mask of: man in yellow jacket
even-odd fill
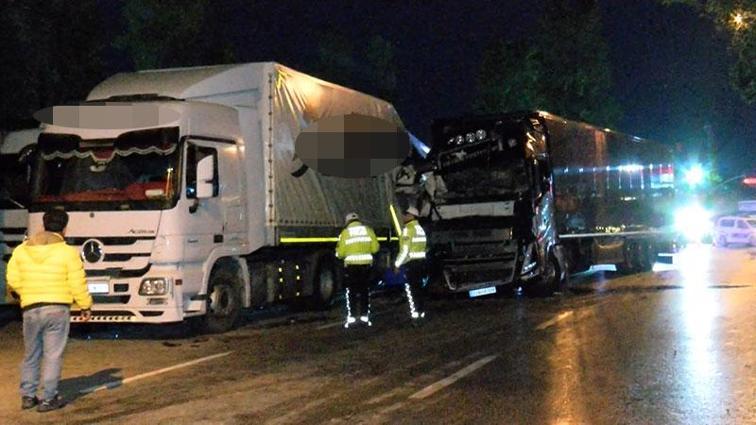
[[[369,293],[373,267],[373,256],[379,249],[379,244],[373,229],[361,223],[357,214],[353,212],[346,215],[346,226],[340,234],[336,249],[336,257],[344,261],[345,273],[345,293],[347,314],[344,327],[348,328],[357,321],[355,315],[359,316],[360,324],[367,326],[371,326],[370,318]]]
[[[63,237],[69,216],[63,211],[55,210],[43,214],[44,231],[34,235],[15,249],[9,262],[7,272],[8,289],[18,294],[23,314],[23,329],[25,348],[21,380],[22,410],[37,406],[38,412],[45,412],[61,408],[66,405],[57,392],[62,365],[62,359],[68,336],[71,304],[76,303],[82,311],[83,320],[89,320],[91,314],[92,298],[88,291],[82,262],[76,249],[67,245]],[[36,394],[40,379],[40,363],[44,355],[45,363],[41,376],[44,389],[42,400],[37,399]]]

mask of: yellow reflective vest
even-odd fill
[[[37,303],[49,303],[70,304],[75,303],[82,309],[89,309],[93,302],[87,287],[83,265],[78,252],[74,247],[68,246],[60,235],[48,232],[41,232],[20,245],[14,251],[9,262],[6,276],[9,289],[17,293],[20,298],[20,304],[22,308]]]
[[[426,236],[424,230],[416,220],[412,220],[404,226],[399,242],[399,253],[394,264],[396,268],[411,261],[425,259],[426,255]]]
[[[357,221],[353,221],[344,228],[340,234],[336,249],[336,258],[343,259],[345,266],[356,265],[371,265],[373,262],[373,254],[377,252],[379,248],[379,244],[373,229]]]

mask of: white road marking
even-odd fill
[[[560,321],[565,319],[573,315],[573,311],[572,310],[561,313],[557,316],[538,325],[535,329],[538,330],[543,330],[549,327],[554,325]]]
[[[197,359],[187,362],[149,372],[148,372],[124,379],[86,388],[79,391],[82,394],[86,394],[106,389],[111,389],[139,380],[155,376],[164,373],[183,368],[204,362],[226,356],[234,352],[232,351],[221,353]]]
[[[472,373],[497,358],[499,355],[489,355],[489,356],[482,358],[449,376],[428,386],[413,394],[408,398],[413,399],[423,399],[432,395],[442,389],[453,384],[460,379]]]
[[[323,325],[317,327],[316,330],[323,330],[340,326],[343,326],[343,322],[339,321],[341,322],[336,322]]]

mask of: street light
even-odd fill
[[[740,31],[749,27],[750,23],[751,14],[747,12],[741,11],[734,11],[731,15],[731,21],[732,25],[736,31]]]

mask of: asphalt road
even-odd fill
[[[429,320],[421,327],[411,327],[403,299],[386,295],[374,303],[377,312],[373,328],[349,333],[340,327],[338,309],[327,313],[293,313],[282,309],[249,315],[241,328],[223,335],[192,336],[182,327],[123,327],[79,329],[68,345],[61,391],[72,403],[61,411],[44,414],[20,411],[17,388],[22,347],[20,324],[7,310],[0,315],[0,424],[114,423],[119,424],[259,424],[374,423],[397,424],[756,424],[756,248],[716,248],[692,245],[676,257],[674,266],[657,265],[656,272],[621,277],[610,271],[592,271],[573,278],[570,291],[550,298],[501,297],[432,300]]]

